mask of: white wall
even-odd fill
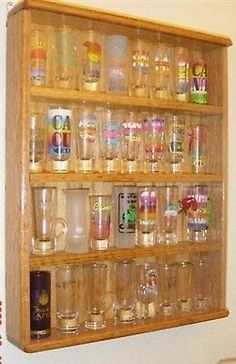
[[[227,294],[227,304],[231,313],[229,318],[216,321],[135,336],[65,349],[50,351],[42,353],[30,354],[23,353],[12,345],[3,337],[3,344],[0,348],[0,354],[3,358],[3,364],[47,364],[52,363],[63,364],[67,363],[88,364],[126,364],[130,363],[141,364],[215,364],[220,358],[236,356],[236,243],[235,239],[236,233],[235,213],[236,199],[236,171],[235,167],[236,145],[235,139],[236,133],[236,49],[233,45],[229,50],[229,184],[228,257]],[[145,17],[151,17],[159,20],[228,35],[236,44],[236,1],[208,1],[198,0],[194,2],[190,0],[180,1],[147,1],[128,0],[130,1],[105,0],[101,1],[91,0],[73,1],[77,3]],[[5,92],[5,36],[6,6],[5,1],[0,1],[0,41],[2,52],[0,62],[0,166],[4,167],[4,156]],[[4,300],[4,209],[0,208],[0,300]],[[4,206],[4,174],[0,173],[0,206]],[[0,335],[4,335],[4,324],[0,329]]]

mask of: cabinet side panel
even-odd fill
[[[29,94],[28,68],[29,56],[28,58],[29,16],[29,12],[24,10],[8,18],[7,27],[7,79],[6,136],[6,309],[7,333],[8,339],[21,347],[26,344],[29,333],[29,275],[28,271],[29,267],[29,249],[28,245],[29,235],[29,230],[28,226],[29,216],[28,190],[29,190],[28,164],[27,135],[28,131],[27,122]]]

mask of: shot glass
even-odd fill
[[[182,201],[182,208],[185,213],[186,219],[186,224],[187,234],[188,240],[197,241],[206,241],[209,224],[212,214],[213,209],[211,200],[209,199],[208,192],[208,187],[205,185],[200,185],[196,186],[188,186],[184,192],[184,197]]]
[[[207,104],[208,100],[208,61],[206,57],[204,57],[202,53],[198,51],[193,51],[191,56],[190,69],[190,101],[194,103],[203,104]]]
[[[159,304],[159,310],[160,314],[167,316],[174,314],[176,307],[176,265],[172,264],[171,264],[166,263],[158,265],[159,288],[158,300]]]
[[[113,110],[109,108],[105,108],[98,113],[99,117],[100,127],[100,140],[99,138],[100,146],[100,150],[101,170],[105,172],[120,172],[120,160],[121,138],[121,123],[123,120],[122,115],[123,117],[123,112],[119,110]]]
[[[206,311],[211,306],[212,296],[212,291],[211,286],[212,278],[210,266],[210,262],[205,259],[197,259],[193,261],[193,277],[192,275],[193,283],[193,306],[195,310],[200,311]]]
[[[109,248],[109,243],[111,223],[111,214],[113,206],[112,203],[112,197],[109,195],[93,195],[89,197],[90,199],[90,245],[91,249],[100,250],[105,250]]]
[[[33,245],[32,250],[34,254],[46,254],[53,253],[55,250],[56,241],[58,240],[66,233],[67,229],[66,224],[63,218],[57,216],[57,189],[54,187],[32,187],[33,199],[34,225],[34,230]],[[56,233],[56,226],[60,227]]]
[[[106,36],[105,47],[105,55],[106,65],[105,67],[107,76],[106,79],[106,92],[108,93],[126,95],[128,92],[128,38],[122,35],[114,34]]]
[[[158,205],[158,242],[161,244],[165,244],[169,245],[178,243],[178,216],[180,209],[178,199],[178,186],[166,186],[161,186],[157,187]]]
[[[42,172],[44,166],[45,152],[45,119],[45,114],[44,113],[36,112],[32,112],[30,115],[30,125],[29,148],[29,166],[30,172]]]
[[[43,86],[46,84],[47,72],[47,35],[46,30],[40,28],[35,26],[31,32],[31,40],[30,63],[30,74],[31,84],[35,86]]]
[[[77,166],[78,170],[82,172],[91,172],[95,170],[95,162],[97,154],[98,134],[98,127],[97,114],[95,110],[92,106],[87,106],[85,105],[80,108],[77,116],[76,127],[76,146]]]
[[[49,271],[40,271],[31,271],[30,274],[30,326],[31,338],[41,339],[49,336],[51,331],[51,275]]]
[[[188,102],[189,98],[190,84],[190,67],[189,62],[190,64],[188,49],[184,47],[178,46],[173,49],[173,96],[174,100],[184,102]]]
[[[138,319],[153,318],[156,316],[157,306],[157,294],[158,290],[157,285],[157,269],[156,264],[148,263],[136,263],[136,293],[137,297],[136,308],[136,316]]]
[[[71,156],[71,128],[72,110],[58,107],[56,108],[52,108],[48,110],[48,123],[47,127],[48,141],[48,153],[50,165],[50,169],[55,172],[65,172],[69,171],[69,164]]]
[[[142,39],[136,39],[131,42],[131,70],[130,91],[131,96],[149,97],[150,79],[150,45]]]
[[[65,248],[66,252],[80,253],[87,252],[89,248],[89,229],[88,225],[89,203],[89,189],[81,189],[73,188],[71,189],[65,189],[64,191],[66,199],[66,221],[67,227],[66,244]]]
[[[164,156],[165,148],[165,121],[164,116],[160,115],[144,113],[142,116],[142,126],[144,149],[144,168],[145,172],[158,172],[162,170],[162,164]]]
[[[167,157],[167,161],[169,165],[170,172],[174,173],[179,172],[183,172],[183,168],[185,155],[186,151],[186,141],[185,120],[185,116],[181,114],[170,114],[167,118],[167,131],[166,142],[168,149]]]
[[[70,89],[74,89],[76,85],[76,72],[77,46],[77,32],[72,28],[65,26],[56,29],[55,39],[54,60],[54,68],[55,72],[54,79],[54,86],[56,87]]]
[[[191,164],[191,169],[192,173],[206,173],[207,153],[207,130],[205,126],[203,125],[193,125],[189,133],[189,153]]]
[[[105,317],[106,300],[107,282],[107,265],[100,263],[90,263],[84,265],[83,270],[84,281],[83,279],[84,287],[84,306],[86,315],[85,324],[85,328],[95,330],[104,328],[106,326]]]
[[[79,325],[79,315],[78,292],[77,266],[65,265],[67,266],[60,266],[56,267],[56,300],[57,322],[57,330],[61,332],[68,333],[74,333],[78,331]]]
[[[138,171],[140,167],[141,153],[141,145],[142,125],[137,114],[131,111],[128,115],[125,115],[125,120],[121,126],[122,144],[121,148],[122,158],[122,172],[126,172],[130,173]]]
[[[171,59],[170,46],[164,43],[160,43],[156,46],[155,46],[152,54],[153,60],[152,74],[151,97],[166,100],[170,99],[171,95],[170,90],[171,92]]]
[[[128,186],[113,186],[113,192],[114,208],[113,212],[114,220],[114,232],[116,244],[117,248],[127,248],[134,247],[136,239],[137,212],[137,189],[135,185]]]
[[[103,44],[104,40],[102,35],[92,30],[89,30],[80,32],[81,40],[81,58],[82,62],[81,67],[82,71],[80,77],[80,86],[81,90],[94,91],[102,91],[103,87]]]
[[[117,322],[126,324],[135,322],[135,310],[136,300],[135,267],[135,260],[130,261],[122,261],[115,263],[115,280],[116,278],[115,287],[115,319]]]
[[[192,263],[188,261],[181,261],[176,264],[177,266],[177,294],[178,310],[182,312],[188,312],[192,310]]]
[[[138,208],[137,231],[137,245],[144,246],[154,246],[156,243],[156,235],[157,231],[156,229],[157,207],[157,197],[156,188],[152,187],[138,187]]]

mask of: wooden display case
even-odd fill
[[[225,294],[227,212],[227,47],[231,45],[231,40],[226,37],[142,19],[59,3],[41,0],[23,0],[8,14],[7,29],[7,108],[6,131],[6,287],[7,313],[7,335],[9,340],[26,352],[33,352],[75,345],[179,326],[226,317],[229,313],[226,307]],[[39,173],[29,173],[29,117],[32,103],[39,103],[47,107],[51,105],[78,105],[84,101],[101,106],[108,104],[121,109],[130,107],[134,110],[158,110],[162,112],[179,112],[187,115],[203,117],[209,132],[209,160],[206,173],[194,174],[188,171],[181,173],[171,173],[167,171],[151,173],[136,172],[132,173],[82,173],[73,169],[67,173],[54,173],[47,170]],[[177,245],[158,245],[151,247],[137,247],[125,249],[111,248],[104,251],[91,251],[82,254],[57,252],[51,255],[39,256],[31,254],[32,223],[31,186],[56,186],[61,190],[66,187],[89,186],[101,185],[104,191],[115,183],[125,184],[131,182],[135,184],[150,183],[156,185],[175,184],[181,187],[191,184],[206,184],[212,193],[214,204],[214,212],[208,241],[194,243],[183,237]],[[50,29],[61,24],[66,24],[80,31],[88,28],[88,24],[95,30],[103,34],[124,34],[131,40],[138,28],[143,38],[150,42],[156,39],[156,33],[165,42],[173,46],[180,44],[191,50],[201,50],[209,61],[208,90],[208,101],[206,105],[126,95],[122,96],[101,92],[94,92],[57,88],[53,86],[51,70],[44,86],[31,86],[29,78],[31,33],[32,26],[37,25]],[[94,331],[85,330],[82,323],[78,333],[72,335],[58,334],[55,327],[55,282],[54,273],[55,267],[65,264],[80,264],[85,262],[104,261],[109,262],[126,259],[156,258],[160,261],[166,259],[172,262],[179,259],[191,259],[206,256],[213,261],[214,303],[210,309],[200,312],[195,311],[184,313],[176,312],[173,316],[163,317],[157,313],[155,319],[137,320],[135,325],[114,324],[112,317],[108,317],[106,329]],[[52,331],[50,337],[34,341],[30,336],[30,307],[29,272],[37,268],[50,270],[52,274]]]

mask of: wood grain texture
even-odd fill
[[[171,246],[160,245],[155,247],[147,247],[143,248],[139,247],[123,249],[118,249],[112,248],[105,251],[91,251],[87,253],[75,254],[63,252],[50,255],[46,256],[31,256],[30,263],[31,269],[34,269],[38,267],[46,267],[67,264],[78,264],[93,261],[119,260],[136,258],[147,257],[158,257],[171,255],[186,254],[194,253],[211,252],[220,251],[222,247],[220,242],[209,241],[202,243],[184,242]]]
[[[34,9],[48,11],[68,15],[79,16],[84,18],[88,18],[93,20],[106,22],[110,24],[117,24],[142,29],[167,33],[176,36],[191,38],[205,42],[210,42],[218,45],[227,46],[233,45],[229,37],[218,35],[209,32],[209,33],[184,27],[178,27],[174,25],[162,22],[158,22],[152,19],[144,19],[140,17],[128,16],[123,14],[104,11],[100,11],[94,8],[88,8],[84,6],[79,6],[60,3],[55,1],[33,0],[24,0],[21,4],[10,12],[10,15],[23,8],[28,9]]]
[[[222,183],[222,176],[217,174],[185,174],[151,173],[119,173],[77,173],[73,172],[63,173],[54,173],[47,172],[43,173],[30,173],[30,180],[32,183],[67,182],[77,181],[84,182],[145,182],[168,183],[184,183],[193,182]]]
[[[227,317],[229,313],[227,309],[221,309],[202,313],[188,313],[184,316],[180,314],[168,318],[159,316],[155,319],[149,319],[141,323],[137,323],[133,325],[119,324],[114,325],[112,322],[107,322],[107,327],[104,329],[95,331],[91,330],[85,330],[81,328],[79,334],[67,335],[62,335],[53,330],[51,337],[48,339],[44,339],[40,341],[33,341],[23,349],[27,352],[33,352],[46,350],[94,342],[101,340],[111,339],[153,331],[165,329],[192,324],[205,321]]]
[[[29,13],[24,10],[9,19],[7,29],[7,104],[6,127],[6,220],[6,314],[7,334],[9,339],[21,346],[25,345],[29,337],[29,284],[28,280],[29,274],[29,237],[28,233],[29,207],[28,160],[28,153],[27,146],[22,141],[27,140],[28,126],[28,106],[29,102],[28,73],[29,66],[28,58]]]
[[[223,110],[222,106],[216,105],[201,105],[189,103],[181,102],[168,101],[157,100],[153,100],[149,98],[140,98],[136,97],[126,96],[111,95],[103,93],[97,93],[95,94],[90,92],[73,90],[63,89],[56,89],[48,87],[41,87],[31,86],[31,95],[34,100],[52,102],[59,102],[76,103],[84,101],[100,104],[118,106],[126,106],[141,109],[153,108],[157,108],[163,110],[171,110],[195,113],[212,114],[222,114]]]

